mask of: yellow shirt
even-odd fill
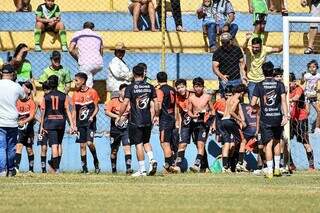
[[[264,74],[263,76],[262,66],[266,59],[266,56],[272,52],[272,47],[262,46],[262,49],[260,53],[255,55],[253,53],[251,47],[248,47],[248,50],[246,51],[247,61],[250,68],[249,69],[247,75],[249,81],[257,83],[258,82],[260,82],[264,80]]]

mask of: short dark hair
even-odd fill
[[[59,82],[59,80],[58,76],[54,75],[53,75],[49,77],[47,81],[48,81],[48,85],[50,89],[55,90],[53,89],[57,89]]]
[[[185,85],[186,87],[187,85],[187,83],[185,79],[177,79],[175,82],[175,87],[176,87],[181,84]]]
[[[95,26],[93,22],[88,21],[83,24],[83,29],[92,29],[90,30],[94,29]]]
[[[272,62],[270,61],[266,62],[262,65],[262,67],[263,73],[265,77],[273,77],[274,66]]]
[[[318,68],[317,69],[319,68],[318,62],[314,59],[312,60],[309,62],[308,61],[307,67],[309,68],[311,64],[316,64],[314,65]]]
[[[293,82],[296,81],[296,78],[294,73],[290,72],[289,75],[289,82]]]
[[[156,77],[158,82],[161,83],[167,82],[167,77],[168,79],[167,73],[163,72],[159,72],[159,74],[158,72]]]
[[[144,74],[144,68],[140,66],[137,65],[133,67],[133,73],[134,75],[142,77]]]
[[[147,70],[147,65],[145,63],[141,62],[142,63],[138,63],[137,66],[140,66],[144,68],[144,70]]]
[[[122,90],[122,89],[127,87],[128,85],[124,83],[119,86],[119,91]]]
[[[86,73],[80,72],[78,73],[74,76],[82,79],[86,81],[85,82],[87,81],[88,77]]]
[[[23,83],[24,86],[32,91],[33,91],[33,86],[31,82],[29,81],[27,81]]]
[[[194,78],[193,81],[193,86],[197,86],[196,85],[200,86],[204,86],[204,80],[200,77],[196,77],[198,78]]]
[[[224,88],[224,93],[233,93],[233,88],[235,88],[231,85],[227,85],[225,89]]]
[[[247,89],[246,85],[242,84],[238,85],[237,86],[233,88],[233,92],[236,93],[246,92],[247,90]]]
[[[283,75],[284,70],[282,68],[278,67],[279,68],[275,68],[274,71],[273,75],[274,77],[278,75]]]
[[[42,83],[42,89],[45,90],[50,90],[50,85],[49,87],[48,81],[46,81]]]
[[[258,44],[262,45],[262,39],[260,37],[256,37],[252,39],[251,44],[254,45],[254,44]]]

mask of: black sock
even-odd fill
[[[309,164],[309,167],[314,167],[314,160],[313,151],[309,152],[307,152],[307,156]]]
[[[41,156],[41,164],[42,172],[45,172],[46,170],[46,156]]]
[[[61,156],[58,156],[57,159],[57,169],[61,168],[60,167],[61,160]]]
[[[209,168],[208,160],[207,155],[207,153],[205,149],[204,154],[201,161],[201,169],[205,171],[205,169]]]
[[[90,151],[94,160],[94,165],[96,169],[99,165],[99,162],[97,156],[96,150],[94,146],[89,146]]]
[[[172,154],[170,157],[166,157],[165,159],[165,163],[167,167],[172,166],[174,162]]]
[[[229,168],[228,162],[229,164],[228,160],[229,162],[229,158],[227,157],[222,157],[222,163],[224,168],[227,169]]]
[[[185,151],[178,151],[176,161],[175,162],[176,166],[181,167],[182,160],[184,159],[185,155]]]
[[[195,166],[200,167],[201,166],[201,162],[203,157],[201,154],[197,154],[196,160],[194,164]]]
[[[86,155],[82,155],[84,156],[81,155],[81,161],[82,168],[83,170],[87,170],[87,159]]]
[[[116,165],[117,161],[117,157],[113,158],[111,156],[111,161],[112,173],[116,173],[117,172]]]
[[[131,158],[132,158],[131,154],[127,154],[129,155],[125,155],[125,159],[126,169],[127,170],[131,169],[131,160],[132,162]]]
[[[21,159],[21,153],[16,153],[15,158],[15,166],[18,170],[20,165]]]
[[[280,155],[280,166],[281,168],[285,167],[284,162],[284,155],[282,152]]]
[[[259,149],[259,154],[262,162],[264,163],[266,160],[265,155],[265,151],[264,153],[263,149]]]
[[[51,161],[51,165],[53,169],[57,170],[58,168],[59,161],[59,157],[53,157]]]
[[[241,164],[242,166],[244,158],[245,154],[244,152],[239,152],[239,164]]]
[[[30,155],[29,157],[28,155],[29,167],[29,171],[33,172],[34,170],[34,155]]]
[[[258,170],[262,170],[263,169],[263,165],[258,165],[257,168]]]

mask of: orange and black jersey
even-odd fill
[[[188,114],[188,107],[189,101],[188,99],[191,93],[188,90],[186,96],[182,96],[178,94],[176,96],[176,104],[178,108],[179,112],[181,116],[181,125],[182,127],[186,127],[190,125],[191,121],[191,119],[189,115]]]
[[[130,112],[129,123],[134,126],[141,127],[152,126],[150,107],[150,102],[157,97],[156,94],[154,86],[150,84],[143,81],[136,81],[128,85],[128,86],[125,91],[125,98],[128,98],[130,101],[130,107],[131,105]]]
[[[175,120],[175,110],[176,94],[174,88],[166,84],[159,87],[161,88],[157,89],[156,88],[157,99],[161,106],[160,117],[159,115],[160,124],[164,122],[164,123],[169,122],[174,122]]]
[[[100,100],[98,93],[94,89],[90,88],[86,88],[88,89],[84,91],[76,91],[73,93],[72,100],[72,104],[75,108],[76,112],[76,126],[79,127],[86,127],[90,125],[94,125],[92,126],[95,127],[96,119],[96,117],[94,117],[93,122],[89,124],[89,119],[92,115],[95,110],[95,104],[97,104]]]
[[[226,107],[226,100],[222,98],[218,100],[212,105],[213,110],[214,109],[216,113],[216,118],[221,120],[223,118],[225,109]]]
[[[16,106],[18,113],[18,117],[19,121],[27,119],[30,115],[35,115],[36,111],[36,105],[33,99],[31,98],[30,97],[27,101],[23,101],[19,100],[17,101]],[[33,120],[28,123],[28,126],[33,126],[35,122],[34,118]]]
[[[120,108],[123,101],[122,101],[117,97],[116,97],[107,102],[105,106],[106,111],[111,112],[114,114],[119,115]],[[116,124],[114,118],[111,118],[111,127],[110,131],[112,132],[116,132],[120,130],[124,130],[127,129],[128,120],[125,121],[120,124]],[[130,109],[130,104],[129,104],[126,109],[126,110],[123,115],[124,117],[128,118]]]
[[[45,129],[53,130],[58,129],[63,129],[65,128],[66,118],[66,110],[65,110],[69,105],[66,95],[66,94],[56,90],[53,90],[44,96],[44,98],[42,102],[42,107],[40,108],[44,109],[44,123],[43,125]]]

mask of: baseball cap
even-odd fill
[[[227,42],[233,39],[232,38],[232,37],[230,33],[226,32],[225,32],[221,34],[221,42]]]
[[[15,72],[15,71],[12,65],[10,64],[6,64],[3,66],[2,73],[4,73],[9,74]]]
[[[61,57],[61,55],[59,51],[53,51],[50,57],[50,59],[60,59]]]

